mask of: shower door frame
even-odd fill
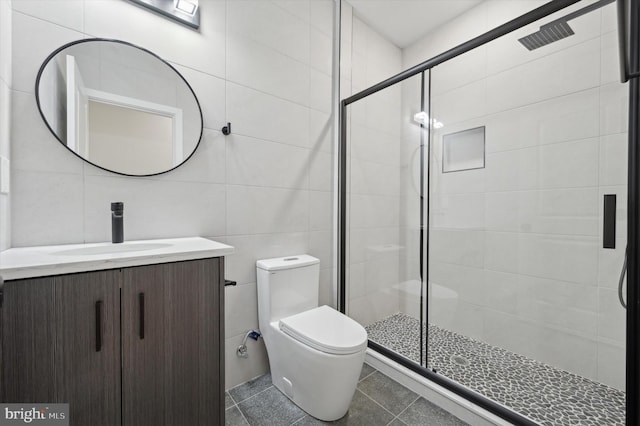
[[[637,336],[640,332],[640,166],[640,84],[638,70],[640,66],[640,0],[617,0],[620,43],[621,79],[623,83],[629,81],[629,120],[628,137],[629,145],[628,168],[628,217],[627,330],[626,353],[626,425],[640,424],[640,340]],[[347,226],[347,107],[353,103],[422,72],[422,89],[424,97],[424,73],[438,65],[581,1],[577,0],[554,0],[500,26],[351,96],[340,101],[340,128],[338,158],[338,308],[342,313],[346,313],[346,248]],[[370,340],[367,346],[392,360],[506,420],[519,425],[537,425],[534,422],[478,393],[426,368],[392,351]],[[421,283],[428,282],[428,277],[422,277],[424,257],[422,253],[424,244],[420,244]],[[424,242],[423,218],[421,214],[420,242]],[[421,213],[424,209],[424,195],[421,188]]]

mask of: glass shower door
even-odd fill
[[[626,246],[627,143],[626,106],[627,86],[619,83],[614,4],[570,20],[576,34],[531,52],[517,41],[545,24],[586,5],[582,2],[570,8],[431,69],[431,116],[439,125],[432,125],[430,143],[428,274],[428,350],[429,368],[531,419],[545,425],[571,424],[598,425],[624,424],[625,312],[618,300],[617,288]]]

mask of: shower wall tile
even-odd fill
[[[626,235],[620,238],[616,238],[616,249],[607,249],[599,248],[599,256],[598,263],[599,267],[598,272],[598,286],[617,290],[620,276],[625,259],[626,243]]]
[[[449,195],[442,194],[432,197],[433,207],[431,212],[432,216],[430,226],[437,229],[480,230],[484,228],[485,220],[485,195],[478,193],[472,193],[470,194],[457,194]]]
[[[599,135],[599,88],[592,88],[562,96],[556,97],[533,104],[504,111],[477,120],[478,125],[486,125],[486,149],[489,154],[499,151],[508,151],[520,148],[534,147],[554,143],[595,137]]]
[[[445,126],[469,120],[487,114],[487,100],[489,95],[487,81],[485,78],[454,89],[444,94],[432,96],[432,116],[441,122],[445,124]],[[432,72],[432,83],[435,88],[438,84],[439,75],[442,71],[435,69]]]
[[[517,353],[524,353],[537,360],[544,360],[552,365],[586,377],[596,377],[597,343],[592,339],[570,334],[551,327],[541,327],[527,320],[523,320],[518,317],[494,311],[485,310],[484,314],[485,338],[486,342]]]
[[[597,380],[600,382],[621,390],[625,390],[626,377],[625,376],[625,369],[620,367],[626,365],[626,356],[624,344],[621,345],[602,342],[598,342],[598,367]]]
[[[547,145],[540,148],[539,167],[539,175],[538,188],[560,188],[594,186],[598,185],[598,167],[599,147],[597,138],[592,138],[576,141]]]
[[[397,195],[400,184],[400,168],[396,165],[388,165],[362,160],[352,157],[350,164],[351,168],[350,179],[350,189],[352,194],[365,194],[386,195],[390,196]]]
[[[626,311],[619,302],[617,289],[599,288],[599,308],[598,313],[599,317],[598,326],[598,336],[610,340],[619,344],[623,344],[626,339]]]
[[[598,86],[600,75],[600,44],[599,39],[593,39],[566,50],[543,57],[538,60],[518,66],[488,77],[486,82],[487,88],[487,112],[497,112],[529,104],[554,97]]]
[[[603,135],[622,133],[626,132],[628,128],[628,85],[624,85],[619,83],[612,83],[600,86],[600,134]]]
[[[620,83],[620,63],[618,47],[618,33],[616,29],[603,35],[601,39],[601,61],[600,80],[601,84],[614,83]],[[603,9],[603,21],[606,14]],[[618,26],[615,23],[614,29]]]
[[[433,260],[443,262],[458,264],[467,266],[482,267],[484,263],[485,251],[485,233],[481,231],[467,230],[454,230],[432,229],[430,234],[430,255]]]
[[[627,185],[628,162],[620,160],[626,158],[628,147],[628,137],[627,133],[619,133],[603,136],[600,139],[599,166],[599,176],[600,184],[609,186],[614,185]]]
[[[585,284],[595,286],[597,282],[597,266],[599,238],[595,237],[563,236],[558,236],[539,234],[520,234],[518,240],[518,270],[521,274],[551,279]]]
[[[235,185],[244,185],[304,189],[308,188],[308,173],[310,150],[248,137],[237,135],[229,135],[226,139],[227,146],[226,151],[227,177],[227,183]]]
[[[484,45],[465,54],[443,63],[434,68],[431,74],[431,92],[432,96],[437,96],[482,80],[487,77],[487,50]],[[473,72],[468,71],[473,68]]]
[[[526,232],[562,235],[582,235],[597,236],[599,220],[599,201],[597,188],[592,187],[580,188],[561,189],[530,191],[521,191],[517,193],[519,198],[519,206],[518,210],[519,216],[519,232]]]

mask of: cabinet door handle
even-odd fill
[[[145,311],[144,313],[145,306],[144,297],[144,293],[140,293],[138,294],[139,304],[139,337],[140,339],[144,339],[145,330],[145,326],[144,322],[145,318]]]
[[[96,329],[95,330],[96,340],[95,345],[96,343],[96,352],[100,352],[102,347],[102,312],[103,302],[98,300],[95,304],[95,325]]]

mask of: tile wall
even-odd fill
[[[12,76],[11,67],[11,43],[12,39],[11,35],[12,29],[11,4],[11,0],[4,0],[0,2],[0,182],[1,186],[10,186],[10,182],[3,182],[6,177],[10,177],[9,173],[10,161],[11,85]],[[6,250],[11,244],[10,213],[10,187],[8,191],[0,187],[0,251]]]
[[[226,332],[227,388],[269,371],[263,343],[249,342],[249,359],[236,358],[235,351],[248,329],[258,328],[255,265],[256,259],[305,253],[321,258],[321,302],[331,304],[332,256],[333,169],[332,52],[334,1],[328,0],[267,1],[263,0],[212,0],[201,2],[201,30],[191,30],[123,0],[71,0],[63,2],[27,0],[0,1],[1,35],[4,44],[8,9],[12,24],[12,115],[11,152],[12,167],[11,240],[14,247],[35,245],[106,241],[110,239],[109,203],[116,200],[125,202],[125,239],[146,239],[200,235],[235,246],[235,254],[227,258],[226,277],[239,281],[237,287],[226,288]],[[33,87],[39,66],[49,53],[66,42],[89,37],[104,37],[124,40],[151,50],[174,65],[191,84],[201,103],[205,127],[202,141],[194,157],[173,172],[151,178],[122,177],[85,164],[60,145],[48,131],[37,112]],[[225,138],[218,129],[231,121],[233,133]],[[2,97],[7,93],[3,70]]]
[[[349,223],[348,248],[348,312],[350,316],[365,325],[398,311],[400,302],[396,288],[399,281],[400,225],[400,178],[402,170],[400,162],[401,130],[400,120],[402,93],[399,88],[390,88],[349,106],[349,151],[348,155],[349,191],[348,219]],[[354,14],[350,6],[343,1],[342,10],[342,49],[341,54],[342,90],[341,97],[345,98],[401,71],[401,50],[385,39]]]

